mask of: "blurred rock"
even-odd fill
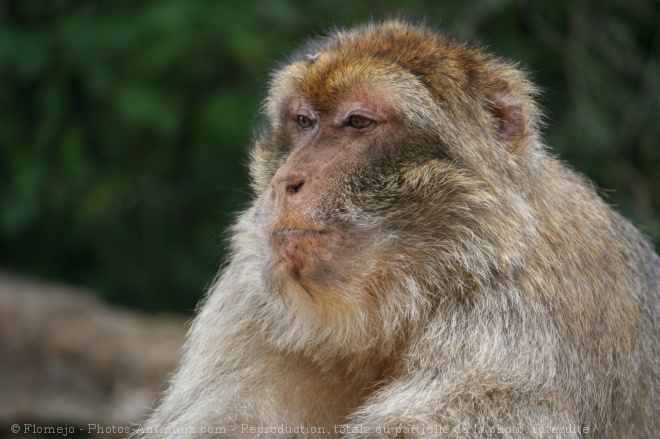
[[[179,317],[148,316],[109,306],[96,299],[90,292],[67,286],[55,286],[0,273],[0,415],[1,437],[5,436],[13,424],[21,424],[21,433],[26,433],[24,423],[33,423],[37,426],[75,426],[77,433],[92,423],[103,427],[132,425],[144,419],[179,360],[185,333],[185,320]]]

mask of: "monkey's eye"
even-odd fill
[[[347,125],[351,126],[353,128],[357,129],[361,129],[365,128],[369,126],[373,123],[373,120],[363,116],[356,115],[352,115],[348,120],[348,121]]]
[[[306,129],[312,127],[314,123],[312,119],[304,115],[298,115],[297,120],[298,127],[301,129]]]

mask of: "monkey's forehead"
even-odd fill
[[[310,45],[295,57],[293,62],[274,74],[267,106],[273,107],[283,103],[286,97],[296,92],[303,95],[319,110],[330,108],[343,92],[360,86],[364,89],[379,90],[393,100],[411,99],[410,93],[416,94],[420,91],[417,85],[421,85],[436,96],[454,89],[467,89],[466,85],[473,80],[480,53],[465,45],[423,28],[395,21],[379,24],[373,24],[346,32],[338,32]],[[398,106],[400,102],[392,102]]]
[[[367,103],[376,102],[387,107],[405,109],[407,100],[429,99],[428,91],[408,72],[397,65],[385,60],[374,60],[368,61],[354,57],[346,57],[341,54],[324,52],[319,55],[313,64],[303,61],[295,62],[279,72],[273,79],[266,103],[266,109],[271,122],[277,126],[277,121],[292,103],[300,98],[316,112],[331,112],[341,104],[350,101]]]

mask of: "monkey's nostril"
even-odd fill
[[[286,190],[286,191],[288,195],[292,195],[298,193],[301,189],[303,185],[304,181],[297,181],[296,183],[287,185]]]

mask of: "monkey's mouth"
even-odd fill
[[[295,228],[291,229],[286,229],[273,232],[273,236],[283,236],[287,235],[292,236],[323,236],[332,233],[331,231],[327,230],[320,230],[302,229]]]
[[[299,277],[313,274],[337,257],[342,245],[343,237],[341,233],[337,231],[324,229],[310,229],[293,228],[274,231],[270,236],[269,243],[276,266],[294,277]]]

